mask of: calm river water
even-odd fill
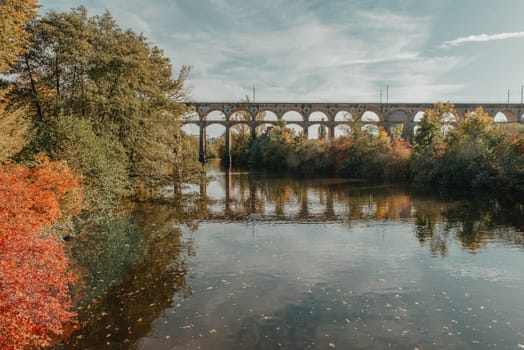
[[[79,320],[83,327],[58,349],[452,349],[524,349],[524,206],[515,201],[493,199],[487,196],[473,201],[419,193],[400,187],[368,186],[340,179],[302,179],[235,172],[228,174],[210,168],[206,184],[184,187],[184,200],[137,205],[109,224],[97,224],[74,241],[73,250],[83,281],[77,292],[80,296]]]

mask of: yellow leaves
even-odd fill
[[[0,2],[0,29],[0,72],[10,71],[11,67],[19,57],[23,53],[28,42],[28,34],[25,29],[25,24],[37,15],[35,10],[38,6],[36,0],[4,0]]]
[[[26,143],[25,135],[29,127],[29,122],[25,117],[26,109],[9,109],[9,100],[5,97],[9,93],[9,89],[0,90],[0,124],[2,127],[0,130],[0,163],[7,161],[9,157],[13,156],[21,150]]]

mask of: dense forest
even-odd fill
[[[187,112],[184,82],[191,70],[186,65],[174,74],[170,60],[144,36],[119,27],[109,12],[91,18],[83,6],[67,12],[51,12],[37,17],[37,0],[1,0],[0,8],[0,122],[0,348],[5,349],[21,349],[49,345],[53,336],[62,334],[63,325],[75,319],[69,289],[77,277],[72,273],[64,243],[68,236],[78,234],[87,222],[102,222],[123,198],[144,199],[158,195],[162,186],[180,184],[200,172],[197,141],[181,131],[181,121]],[[522,129],[499,126],[481,108],[473,114],[458,118],[450,129],[442,129],[442,117],[453,112],[453,105],[438,104],[426,112],[412,144],[396,137],[392,139],[381,129],[377,136],[363,131],[358,120],[351,123],[351,132],[332,141],[326,139],[310,140],[298,135],[281,123],[252,138],[248,131],[239,129],[232,136],[232,158],[236,166],[321,173],[354,178],[407,180],[425,184],[473,188],[524,189],[524,133]]]

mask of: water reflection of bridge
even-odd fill
[[[215,174],[213,180],[192,188],[193,194],[198,191],[198,198],[188,210],[206,221],[242,221],[312,223],[345,222],[364,219],[409,219],[413,217],[410,196],[400,189],[394,190],[389,187],[380,188],[348,187],[352,180],[340,179],[320,179],[296,181],[292,178],[273,178],[268,181],[266,177],[256,177],[258,175],[226,172],[222,174]]]
[[[484,200],[472,202],[465,199],[444,199],[426,194],[418,195],[401,186],[368,186],[343,179],[298,179],[290,177],[275,177],[245,173],[216,173],[186,191],[184,205],[177,214],[179,221],[193,224],[204,223],[242,222],[246,224],[315,224],[341,223],[347,225],[374,220],[381,220],[389,224],[394,221],[409,223],[413,233],[422,244],[427,244],[435,254],[447,254],[447,243],[451,238],[460,240],[464,248],[473,251],[485,245],[491,239],[499,239],[513,244],[524,245],[524,207],[519,204],[503,204],[495,199]]]

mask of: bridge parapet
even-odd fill
[[[228,121],[236,113],[243,112],[248,114],[251,120],[255,120],[259,113],[266,112],[273,112],[280,120],[285,113],[292,111],[299,113],[302,117],[304,121],[308,121],[309,116],[315,112],[321,112],[325,114],[328,120],[333,121],[337,113],[342,112],[348,112],[354,117],[360,118],[364,113],[368,111],[376,113],[382,121],[389,122],[402,122],[413,121],[416,114],[421,111],[424,111],[433,107],[433,103],[326,103],[316,102],[312,103],[290,102],[286,102],[242,103],[211,102],[194,102],[187,105],[193,107],[200,120],[205,120],[208,114],[214,111],[218,111],[224,114]],[[524,106],[520,104],[484,103],[455,103],[455,108],[461,116],[473,111],[478,107],[483,107],[486,112],[493,116],[500,112],[505,114],[509,122],[520,122],[524,113]],[[399,118],[400,113],[404,116]]]

